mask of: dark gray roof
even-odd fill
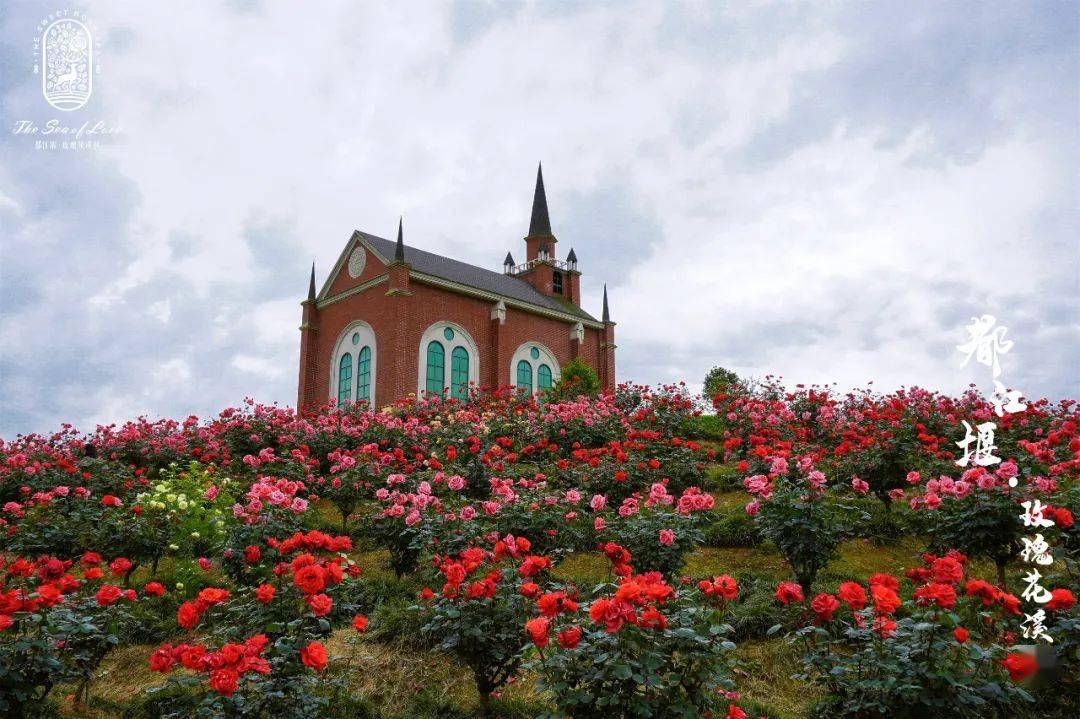
[[[539,292],[526,280],[465,263],[412,247],[404,245],[405,261],[411,265],[413,270],[457,283],[549,309],[574,315],[588,320],[597,321],[593,316],[566,300],[547,296]],[[393,258],[396,247],[395,242],[363,232],[357,231],[383,258]]]

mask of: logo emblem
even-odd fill
[[[83,107],[88,101],[92,93],[93,51],[93,41],[91,33],[83,23],[68,17],[54,21],[45,31],[42,40],[42,89],[44,97],[51,106],[62,111],[72,111]]]

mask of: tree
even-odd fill
[[[714,366],[707,374],[704,380],[703,394],[706,398],[710,399],[715,396],[718,392],[729,392],[743,388],[743,382],[736,373],[732,371],[719,366]]]

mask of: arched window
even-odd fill
[[[531,393],[539,393],[552,388],[554,381],[560,370],[560,365],[554,354],[544,345],[535,341],[528,341],[518,346],[517,350],[511,356],[511,360],[509,364],[509,385],[522,389],[526,389]]]
[[[469,396],[470,388],[479,386],[480,358],[478,347],[469,332],[463,326],[447,321],[439,321],[430,325],[421,335],[418,342],[417,395],[439,394],[464,400]]]
[[[356,397],[357,401],[365,401],[370,402],[371,366],[371,348],[365,345],[360,351],[358,356],[357,373],[357,388]]]
[[[542,393],[552,388],[552,373],[550,367],[545,364],[540,364],[537,370],[537,390]]]
[[[531,365],[528,361],[523,359],[518,362],[517,367],[517,380],[516,385],[519,390],[531,394],[533,385],[532,382],[532,369]]]
[[[469,393],[469,357],[468,352],[463,346],[456,346],[451,354],[452,363],[451,368],[451,390],[452,396],[460,400],[464,400],[468,399]]]
[[[353,368],[352,355],[347,353],[341,356],[338,373],[338,387],[337,402],[341,406],[352,399],[352,374]]]
[[[438,341],[432,341],[428,344],[427,351],[426,384],[426,391],[430,394],[441,394],[444,388],[445,374],[445,352],[442,344]]]
[[[366,401],[370,408],[376,401],[378,358],[376,337],[371,325],[361,320],[357,320],[348,324],[338,337],[329,362],[329,398],[336,399],[339,405],[352,401]]]

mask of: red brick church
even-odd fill
[[[313,408],[328,402],[366,401],[377,408],[412,394],[442,393],[463,398],[473,388],[515,387],[535,393],[552,386],[564,363],[579,357],[596,370],[603,387],[615,387],[614,326],[609,316],[605,285],[601,320],[581,309],[580,274],[576,252],[571,248],[563,261],[557,258],[557,240],[551,229],[541,169],[538,169],[530,226],[525,241],[525,261],[518,265],[508,251],[501,273],[454,260],[405,244],[400,221],[396,242],[355,230],[318,294],[313,269],[303,310],[299,367],[298,407]]]

